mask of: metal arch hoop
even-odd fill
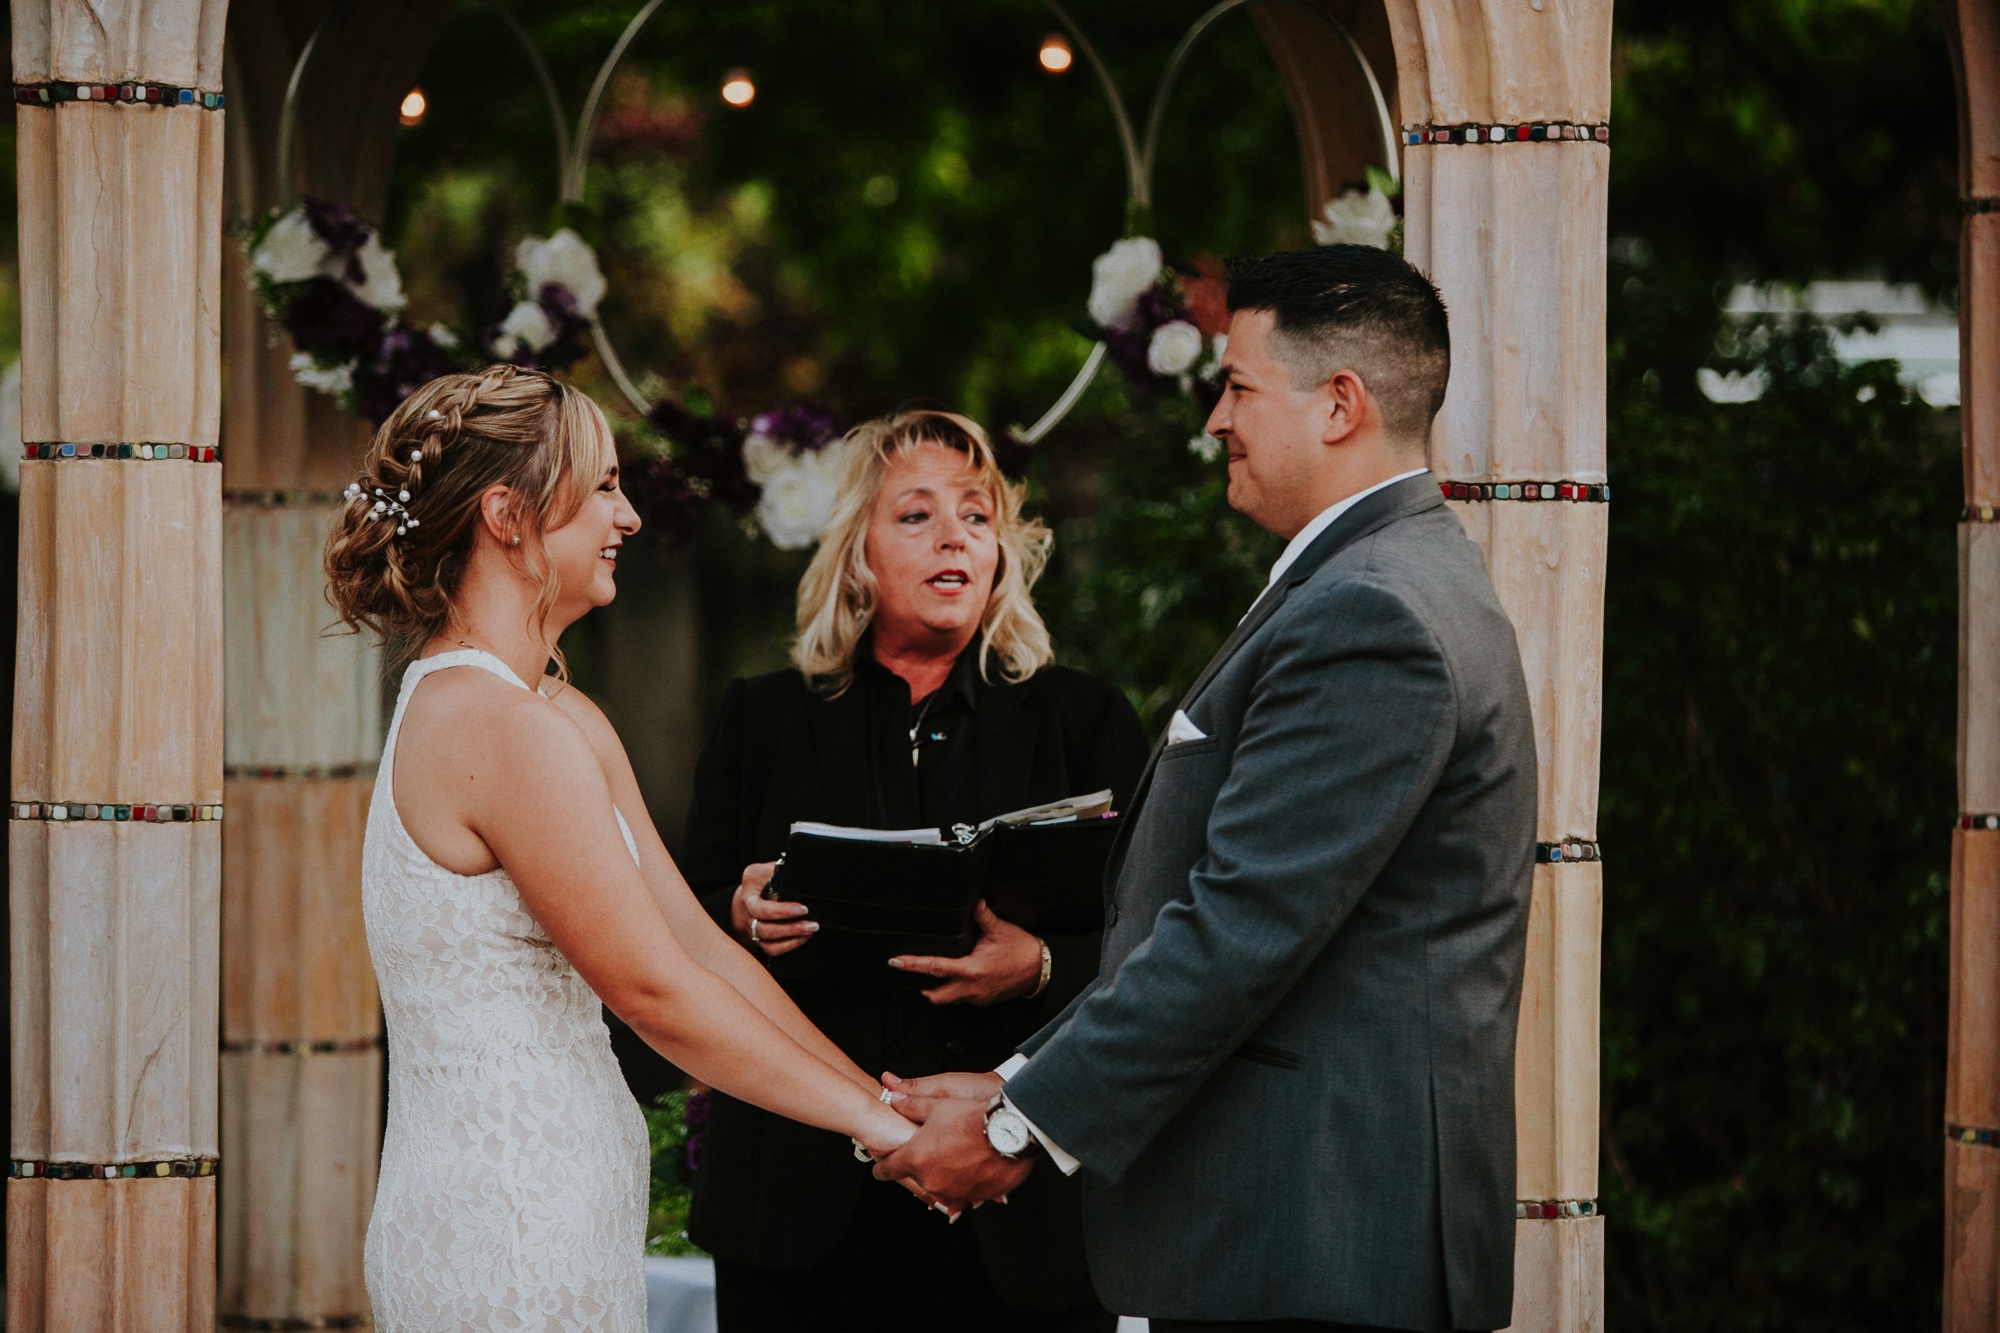
[[[298,96],[317,44],[333,17],[330,13],[316,28],[296,59],[288,80],[282,105],[278,131],[276,196],[288,206],[293,201],[292,156],[296,127]]]
[[[1172,50],[1150,107],[1143,141],[1135,140],[1129,116],[1110,73],[1079,24],[1054,0],[1043,2],[1069,32],[1092,69],[1112,109],[1126,159],[1129,201],[1150,209],[1152,175],[1159,135],[1170,94],[1196,43],[1221,17],[1253,0],[1221,0],[1194,22]],[[1401,181],[1396,132],[1379,80],[1357,41],[1338,18],[1306,0],[1277,0],[1306,12],[1341,39],[1366,83],[1377,115],[1384,157],[1392,180]],[[1097,341],[1069,386],[1047,412],[1030,427],[1012,432],[1023,444],[1035,445],[1069,414],[1100,370],[1107,352],[1105,342]]]
[[[1196,42],[1224,15],[1254,0],[1220,0],[1188,29],[1169,57],[1149,113],[1142,153],[1143,178],[1148,194],[1141,202],[1150,204],[1150,187],[1158,137],[1171,91]],[[1401,181],[1396,128],[1372,65],[1349,30],[1332,14],[1307,0],[1276,0],[1309,15],[1341,39],[1366,84],[1376,112],[1386,166],[1392,180]]]
[[[1151,179],[1159,133],[1169,95],[1196,42],[1223,16],[1253,0],[1221,0],[1195,22],[1173,49],[1151,105],[1143,143],[1135,135],[1128,111],[1108,69],[1083,29],[1056,0],[1043,2],[1068,32],[1089,64],[1113,114],[1127,168],[1129,200],[1150,207]],[[500,0],[486,0],[521,44],[539,80],[551,115],[558,149],[560,193],[564,202],[581,202],[594,125],[610,78],[637,36],[666,0],[649,0],[631,19],[601,65],[586,98],[573,139],[567,139],[560,98],[542,56],[530,36]],[[1377,113],[1387,167],[1393,179],[1401,179],[1395,129],[1373,67],[1348,29],[1334,16],[1306,0],[1276,0],[1303,10],[1340,37],[1367,85]],[[1108,348],[1098,340],[1066,390],[1032,426],[1012,433],[1029,446],[1040,441],[1073,410],[1101,368]],[[644,417],[652,408],[626,372],[597,315],[591,318],[592,342],[615,385],[637,413]],[[318,37],[317,31],[295,66],[285,105],[286,120],[291,116],[297,88]],[[281,140],[281,162],[289,145],[288,135]]]

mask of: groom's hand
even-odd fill
[[[982,1105],[990,1101],[993,1094],[1001,1089],[1003,1081],[996,1072],[951,1072],[905,1080],[890,1072],[885,1072],[881,1077],[882,1086],[892,1094],[890,1104],[911,1119],[921,1124],[924,1116],[909,1109],[912,1099],[954,1098],[978,1100]]]
[[[905,1146],[877,1162],[873,1173],[880,1179],[913,1182],[930,1195],[962,1208],[1007,1195],[1027,1178],[1032,1162],[1006,1158],[994,1150],[985,1135],[985,1112],[988,1099],[939,1099],[913,1098],[897,1107],[921,1126]]]

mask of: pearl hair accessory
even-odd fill
[[[374,488],[371,493],[376,498],[367,513],[368,521],[384,519],[397,522],[396,535],[404,535],[410,529],[420,526],[419,520],[409,514],[407,506],[412,497],[408,490],[399,490],[392,499],[380,488]],[[344,493],[344,499],[367,501],[370,494],[357,482],[351,483]]]

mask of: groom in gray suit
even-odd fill
[[[1536,752],[1516,638],[1482,563],[1425,467],[1427,438],[1450,372],[1446,314],[1433,284],[1398,256],[1366,247],[1334,246],[1268,256],[1232,273],[1225,391],[1208,424],[1229,451],[1229,503],[1289,542],[1262,594],[1186,696],[1141,783],[1109,870],[1104,950],[1098,981],[993,1075],[948,1075],[901,1085],[919,1134],[876,1169],[961,1205],[1004,1195],[1044,1155],[1054,1169],[1085,1171],[1085,1223],[1091,1274],[1108,1309],[1151,1316],[1155,1331],[1238,1329],[1492,1330],[1511,1323],[1515,1168],[1514,1053],[1536,828]]]

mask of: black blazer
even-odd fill
[[[868,706],[858,687],[827,698],[790,670],[732,682],[697,767],[680,866],[706,908],[727,930],[732,896],[745,865],[776,859],[795,820],[867,826]],[[846,1138],[716,1095],[705,1129],[689,1224],[690,1239],[720,1257],[776,1271],[808,1270],[832,1257],[870,1170],[856,1159]],[[1052,799],[1110,787],[1120,810],[1130,799],[1149,747],[1135,710],[1119,691],[1073,669],[1051,665],[1018,685],[976,680],[977,820]],[[796,982],[786,988],[808,1018],[871,1075],[887,1069],[904,1076],[993,1068],[1080,992],[1098,971],[1100,934],[1049,937],[1054,973],[1044,994],[988,1007],[934,1006],[919,994]],[[1042,1171],[1005,1209],[982,1209],[972,1218],[994,1287],[1005,1301],[1029,1313],[1095,1308],[1083,1261],[1077,1184],[1053,1171]]]

